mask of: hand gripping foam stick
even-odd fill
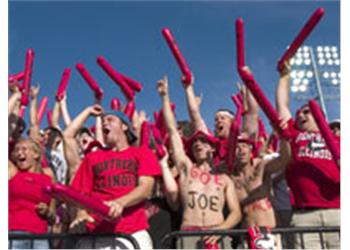
[[[126,82],[124,78],[108,63],[104,57],[100,56],[97,58],[97,62],[100,66],[108,75],[113,81],[119,85],[122,91],[128,100],[133,100],[135,95],[134,91],[132,90]]]
[[[144,121],[141,126],[140,139],[140,146],[144,146],[148,147],[149,143],[149,123],[146,121]]]
[[[18,116],[22,118],[23,118],[25,114],[26,106],[21,105],[19,111]]]
[[[55,97],[57,101],[61,101],[63,98],[67,87],[71,72],[71,70],[70,68],[66,68],[63,73],[60,84],[57,90],[56,95]]]
[[[13,75],[9,75],[8,80],[9,83],[14,82],[16,79],[16,81],[20,81],[24,79],[25,72],[23,71],[21,72],[20,72],[16,74]]]
[[[309,19],[297,36],[289,47],[285,52],[281,58],[279,59],[277,67],[280,72],[283,71],[283,70],[285,66],[285,62],[289,60],[290,58],[294,56],[298,49],[301,45],[306,39],[318,23],[324,14],[325,10],[322,8],[318,8]]]
[[[24,74],[23,81],[22,94],[21,101],[21,105],[27,106],[29,101],[29,95],[31,79],[33,63],[34,59],[34,52],[31,48],[27,50],[26,57]]]
[[[280,121],[279,116],[276,110],[275,110],[270,102],[260,87],[256,82],[252,74],[246,70],[240,69],[239,72],[240,76],[242,80],[246,86],[251,92],[261,108],[272,124],[281,134],[284,138],[288,139],[290,137],[289,130],[287,129],[281,131],[280,126],[279,128]]]
[[[133,101],[129,101],[131,102],[128,102],[125,108],[124,112],[125,114],[129,119],[131,121],[136,108],[135,102]]]
[[[239,69],[245,65],[244,46],[244,23],[242,18],[238,18],[236,21],[236,44],[237,62],[237,68]]]
[[[156,154],[158,158],[158,159],[162,159],[166,154],[164,149],[163,146],[163,140],[160,132],[154,123],[153,125],[152,123],[151,128],[152,134],[154,138],[155,142],[155,146]]]
[[[118,98],[114,98],[111,100],[111,104],[110,105],[112,110],[121,110],[121,103],[119,99]]]
[[[48,98],[46,95],[41,101],[39,106],[37,114],[38,120],[38,124],[40,124],[42,120],[44,114],[48,103]]]
[[[102,99],[103,95],[103,91],[99,86],[97,82],[95,81],[82,63],[78,63],[77,65],[76,63],[76,68],[84,79],[91,89],[95,93],[95,97],[98,99]]]
[[[326,120],[325,119],[323,114],[319,106],[315,100],[310,100],[308,104],[309,104],[310,110],[316,122],[325,141],[333,157],[333,158],[339,167],[340,153],[340,146],[330,128]]]
[[[109,214],[109,212],[110,208],[101,201],[83,194],[79,192],[71,187],[65,185],[59,184],[52,184],[45,187],[44,191],[53,197],[66,202],[71,203],[80,207],[83,207],[97,214],[98,214],[106,219],[110,219]]]
[[[185,78],[183,82],[188,85],[189,84],[191,84],[192,80],[192,75],[188,65],[185,60],[179,49],[173,36],[168,28],[164,28],[162,31],[163,36],[165,39],[177,62],[179,67],[183,74],[183,75]]]

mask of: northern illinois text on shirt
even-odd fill
[[[132,187],[136,186],[137,180],[138,162],[133,159],[125,159],[112,158],[114,159],[109,159],[98,163],[93,165],[92,168],[93,169],[95,186],[97,188],[124,187]]]
[[[304,157],[316,159],[323,159],[332,160],[332,156],[326,145],[324,140],[320,133],[308,132],[303,132],[299,134],[298,135],[294,142],[297,146],[297,157],[304,158]]]

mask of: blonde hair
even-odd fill
[[[18,140],[16,144],[22,142],[26,142],[26,141],[30,142],[30,145],[34,152],[38,154],[39,156],[37,161],[39,165],[40,168],[41,166],[41,158],[42,150],[40,144],[36,141],[31,138],[22,138]]]

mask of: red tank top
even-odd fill
[[[48,227],[47,220],[39,216],[39,215],[36,211],[36,205],[42,202],[49,204],[51,198],[43,192],[42,188],[52,182],[50,177],[44,174],[27,172],[18,172],[9,182],[9,227],[9,231],[18,230],[25,231],[38,234],[43,233],[47,233]]]

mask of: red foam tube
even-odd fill
[[[235,118],[231,125],[229,134],[228,145],[228,150],[229,148],[227,155],[226,160],[228,167],[229,172],[232,173],[234,170],[235,162],[236,148],[238,140],[238,137],[240,133],[240,129],[242,110],[242,105],[241,107],[239,103],[237,103],[237,98],[232,98],[237,107],[237,110]]]
[[[315,27],[318,23],[324,14],[325,10],[322,8],[318,8],[309,19],[297,36],[292,43],[279,60],[278,63],[277,67],[280,72],[283,71],[284,67],[285,67],[284,63],[294,56],[298,49],[310,34]]]
[[[124,112],[125,114],[129,119],[131,121],[136,108],[135,102],[133,101],[129,101],[131,102],[128,102],[125,108]]]
[[[327,145],[333,157],[333,158],[339,167],[340,153],[340,146],[330,128],[326,120],[325,119],[323,114],[319,106],[315,100],[310,100],[308,104],[309,104],[310,110],[314,118]]]
[[[79,192],[71,187],[60,184],[52,184],[45,187],[44,191],[53,197],[66,202],[71,203],[80,207],[83,207],[97,214],[98,214],[106,219],[110,219],[109,214],[108,216],[110,208],[101,201],[95,198],[90,197]]]
[[[52,110],[48,110],[47,113],[47,121],[49,126],[52,127]]]
[[[66,68],[63,73],[62,76],[61,81],[56,93],[56,97],[55,95],[57,101],[61,101],[63,99],[64,95],[65,92],[67,87],[71,72],[71,70],[70,68]]]
[[[112,110],[121,110],[121,103],[119,99],[117,98],[113,98],[111,101],[111,102],[110,106]]]
[[[78,63],[77,65],[76,63],[76,68],[84,79],[91,89],[95,94],[95,97],[98,99],[102,99],[103,95],[103,91],[102,90],[99,86],[97,82],[95,81],[82,63]]]
[[[9,83],[15,81],[15,80],[20,81],[24,79],[25,72],[23,71],[16,74],[12,75],[9,75],[8,81]]]
[[[120,74],[125,81],[133,91],[139,92],[141,91],[143,87],[142,84],[134,80],[133,79],[122,74]]]
[[[235,95],[231,96],[231,98],[237,108],[237,110],[239,109],[242,113],[243,111],[243,106],[242,99],[239,98],[240,94]]]
[[[238,18],[236,21],[236,44],[237,62],[237,67],[238,69],[244,66],[245,65],[244,46],[244,22],[242,18]]]
[[[38,111],[37,114],[38,120],[38,124],[40,124],[42,120],[44,114],[48,103],[48,98],[46,95],[41,101],[39,105]]]
[[[124,78],[108,63],[104,57],[98,55],[97,62],[100,66],[107,74],[113,81],[119,85],[122,91],[128,100],[133,100],[135,95],[134,91],[132,90],[126,82]]]
[[[158,159],[162,159],[166,154],[166,153],[163,147],[163,140],[160,132],[155,125],[156,124],[152,124],[151,127],[152,134],[154,138],[156,143],[155,144],[155,148],[156,154],[158,158]]]
[[[146,121],[144,121],[141,126],[140,139],[140,144],[141,146],[145,146],[148,147],[149,143],[149,123]]]
[[[21,100],[21,105],[27,106],[29,102],[29,95],[31,79],[33,63],[34,61],[34,53],[33,49],[29,48],[27,51],[26,56],[25,67],[23,79],[23,88]]]
[[[173,36],[168,28],[164,28],[162,31],[163,36],[165,39],[177,62],[177,63],[185,78],[183,82],[186,84],[191,84],[192,80],[192,75],[188,65],[185,60],[179,49]]]
[[[281,134],[284,138],[288,139],[290,136],[289,131],[286,129],[281,131],[280,126],[279,128],[280,121],[279,116],[277,112],[272,105],[260,87],[256,82],[252,74],[246,70],[240,69],[239,72],[240,75],[242,80],[246,86],[251,92],[261,108],[272,124]]]

